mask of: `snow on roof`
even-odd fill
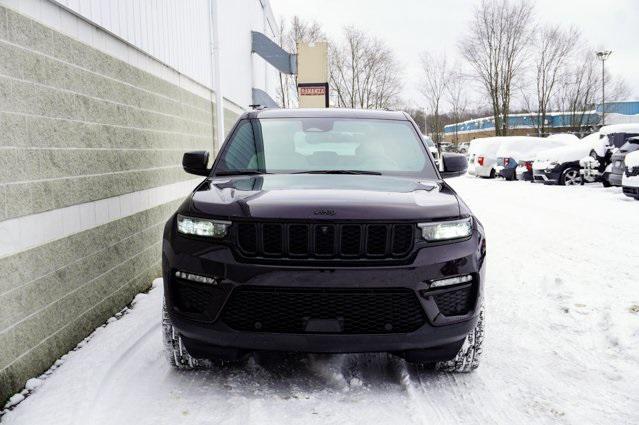
[[[576,135],[568,133],[556,133],[558,134],[553,134],[546,137],[547,140],[561,140],[567,142],[578,142],[580,139]]]
[[[503,140],[497,152],[497,158],[512,158],[518,161],[534,159],[536,153],[554,148],[565,146],[575,142],[571,141],[566,141],[565,138],[553,139],[549,138],[527,137],[520,136],[518,137],[503,137]]]
[[[571,142],[563,146],[537,152],[536,159],[547,161],[557,161],[562,162],[579,160],[584,157],[589,155],[592,150],[597,148],[601,143],[599,132],[595,132],[581,139],[577,142]]]
[[[604,126],[598,131],[604,135],[618,133],[639,133],[639,123],[630,123],[628,124],[616,124]]]

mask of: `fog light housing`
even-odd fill
[[[219,281],[215,278],[189,273],[181,271],[175,271],[175,277],[193,282],[212,285],[217,285]]]
[[[459,284],[471,282],[473,279],[472,275],[468,274],[469,275],[465,275],[448,278],[436,280],[430,282],[429,289],[433,289],[451,286],[457,285]]]

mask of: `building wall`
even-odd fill
[[[208,87],[55,4],[44,0],[0,0],[0,404],[23,386],[28,378],[36,376],[151,284],[153,278],[160,276],[161,234],[165,221],[199,180],[185,173],[180,166],[183,152],[198,149],[214,150],[214,95]],[[226,99],[225,120],[230,127],[242,108]]]

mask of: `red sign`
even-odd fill
[[[300,96],[325,96],[326,92],[326,90],[325,86],[302,86],[304,87],[299,87],[299,92]]]

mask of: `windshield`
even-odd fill
[[[409,121],[367,119],[319,118],[267,118],[261,119],[242,120],[225,146],[215,171],[215,175],[253,173],[322,173],[347,172],[351,174],[375,174],[437,178],[436,172],[415,129]]]
[[[620,151],[623,152],[633,152],[639,150],[639,139],[629,139],[625,144],[621,146]]]

